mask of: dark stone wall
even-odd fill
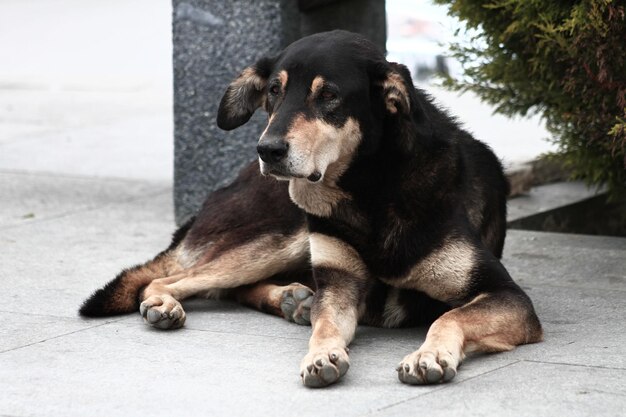
[[[321,31],[340,28],[363,33],[384,49],[385,35],[384,0],[346,0],[313,2],[289,0],[173,0],[174,130],[175,147],[174,194],[176,220],[179,224],[195,213],[208,193],[231,182],[241,167],[256,157],[255,146],[266,122],[266,115],[260,111],[245,125],[231,132],[224,132],[217,127],[215,122],[219,101],[228,84],[245,68],[261,57],[274,54],[301,36]]]

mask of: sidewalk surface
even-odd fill
[[[83,320],[75,314],[82,300],[124,268],[143,261],[167,246],[174,228],[171,183],[172,139],[170,74],[166,73],[144,78],[118,70],[124,62],[141,72],[170,59],[168,50],[150,50],[155,38],[168,43],[169,2],[152,0],[107,2],[121,14],[94,2],[13,0],[0,3],[0,48],[16,59],[13,74],[4,65],[0,69],[0,293],[4,296],[0,309],[0,416],[232,416],[415,415],[440,416],[624,416],[626,408],[626,239],[509,230],[503,262],[533,300],[545,330],[545,342],[505,353],[468,358],[452,383],[425,387],[405,386],[398,381],[394,368],[403,356],[419,347],[426,330],[360,328],[351,349],[351,369],[341,383],[323,390],[306,389],[299,381],[298,364],[305,352],[310,329],[227,302],[194,300],[184,303],[188,315],[186,327],[177,331],[158,331],[145,326],[138,314],[108,319]],[[37,38],[28,30],[48,26],[50,34],[39,28],[43,50],[79,39],[59,31],[84,30],[76,55],[93,45],[89,30],[98,31],[97,14],[117,23],[114,37],[99,45],[101,54],[124,50],[116,66],[102,58],[97,63],[111,78],[102,84],[103,74],[77,69],[80,74],[45,77],[46,61],[38,66],[35,57],[14,57],[22,51],[36,52]],[[28,36],[20,50],[7,36]],[[64,48],[64,59],[86,66]],[[142,36],[133,39],[140,18]],[[145,55],[137,59],[129,50]]]

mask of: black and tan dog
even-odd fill
[[[507,184],[500,163],[488,147],[473,138],[414,87],[406,67],[386,61],[382,54],[363,37],[339,30],[310,36],[295,42],[276,57],[261,59],[232,82],[219,105],[218,126],[229,131],[245,123],[259,106],[269,113],[269,122],[257,145],[260,161],[245,168],[233,184],[210,195],[198,215],[175,233],[171,246],[148,263],[125,271],[86,301],[80,311],[85,316],[121,314],[139,310],[148,323],[162,329],[182,327],[186,317],[180,301],[191,296],[230,296],[242,303],[313,328],[309,351],[302,361],[300,370],[304,385],[316,387],[331,384],[345,374],[349,367],[348,348],[358,323],[391,327],[433,322],[421,347],[403,358],[397,369],[400,381],[413,385],[452,380],[467,351],[495,352],[513,349],[516,345],[541,341],[542,329],[529,297],[515,284],[499,260],[504,245]]]

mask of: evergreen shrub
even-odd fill
[[[463,77],[459,79],[448,79],[447,84],[458,91],[473,91],[483,100],[494,105],[497,112],[511,116],[518,115],[540,114],[559,149],[554,156],[563,161],[576,178],[582,178],[590,184],[607,184],[614,195],[626,195],[626,2],[606,0],[434,0],[439,4],[448,6],[450,15],[457,17],[465,26],[469,40],[452,44],[452,55],[463,64]]]

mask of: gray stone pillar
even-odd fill
[[[173,0],[174,130],[175,142],[174,196],[176,220],[179,224],[195,213],[209,192],[227,184],[233,179],[242,166],[256,157],[255,144],[265,122],[265,115],[260,112],[248,123],[235,131],[225,132],[219,129],[215,122],[220,99],[227,86],[241,70],[263,56],[276,53],[297,37],[298,24],[292,21],[298,17],[297,7],[292,1],[284,0]]]
[[[174,128],[175,143],[174,196],[176,220],[179,225],[195,213],[210,192],[229,183],[243,166],[256,157],[255,146],[266,122],[266,114],[258,111],[247,124],[231,132],[224,132],[217,127],[215,120],[220,99],[227,86],[241,70],[263,56],[275,54],[302,35],[339,28],[363,33],[384,49],[385,31],[384,0],[239,0],[173,0]]]

